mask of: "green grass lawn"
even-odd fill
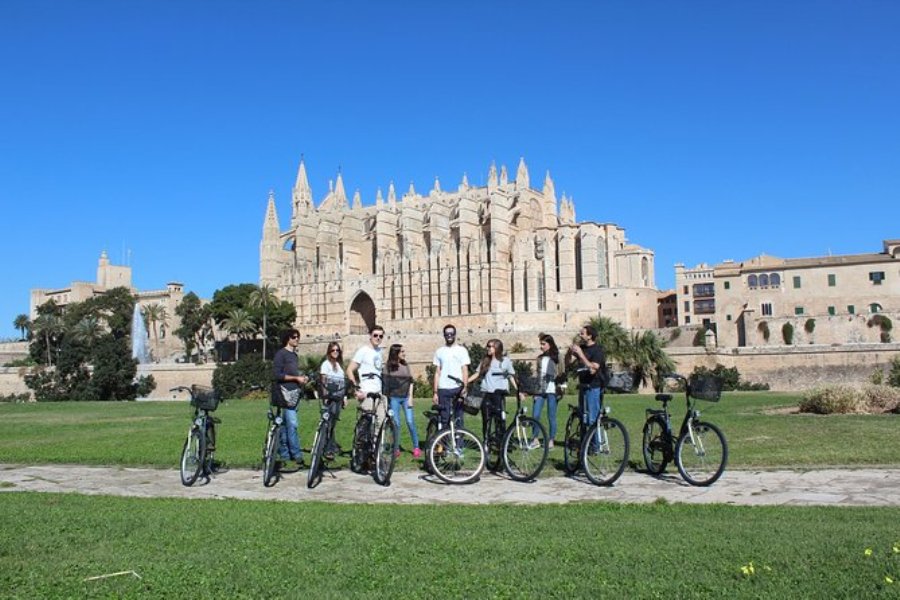
[[[181,447],[192,413],[186,402],[152,402],[108,403],[68,402],[28,404],[0,404],[0,462],[141,465],[175,468]],[[809,467],[900,464],[900,444],[896,444],[900,419],[897,415],[843,415],[825,416],[775,413],[778,408],[797,406],[797,395],[762,392],[725,394],[719,403],[698,403],[704,417],[721,426],[730,444],[729,468]],[[259,465],[266,426],[266,405],[264,401],[232,400],[221,406],[216,414],[222,421],[219,431],[218,457],[233,467],[247,468]],[[640,447],[644,410],[656,404],[650,395],[613,395],[606,397],[614,415],[624,422],[631,437],[631,458],[634,465],[641,465]],[[310,403],[301,404],[301,443],[308,449],[318,417],[317,405]],[[351,404],[338,425],[338,442],[347,450],[356,413]],[[550,464],[542,477],[561,473],[561,449],[552,451]],[[558,439],[562,439],[568,404],[576,401],[570,395],[560,404]],[[420,435],[424,435],[425,421],[421,413],[431,403],[419,399],[416,410]],[[398,462],[398,469],[420,468],[407,451]],[[480,432],[480,417],[466,417],[468,426]],[[675,417],[677,428],[683,413],[683,400],[678,400]],[[400,438],[404,449],[411,450],[405,426]]]
[[[742,507],[656,504],[642,506],[595,503],[559,506],[390,506],[212,500],[148,499],[4,492],[0,496],[0,595],[7,597],[194,597],[207,598],[320,597],[471,598],[494,597],[689,598],[900,597],[900,509]],[[130,575],[90,581],[87,577],[134,570],[142,579]]]

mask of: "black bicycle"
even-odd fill
[[[194,408],[193,418],[182,450],[180,466],[181,482],[186,486],[192,486],[202,474],[208,480],[218,467],[214,459],[216,447],[216,425],[221,421],[211,415],[221,402],[221,395],[212,388],[197,385],[172,387],[171,392],[188,392],[190,396],[190,403]]]
[[[272,382],[270,390],[270,402],[267,413],[268,427],[263,449],[263,483],[265,487],[273,487],[279,478],[279,457],[278,453],[282,435],[282,431],[285,426],[282,409],[287,408],[278,382]],[[251,386],[251,389],[262,389],[262,386]],[[310,376],[302,372],[301,375]]]
[[[728,456],[728,448],[725,436],[717,426],[709,422],[700,420],[701,412],[695,409],[694,399],[716,402],[721,398],[722,382],[721,378],[707,375],[693,376],[689,379],[677,374],[666,375],[683,383],[686,400],[686,411],[677,438],[673,432],[668,404],[674,397],[667,393],[656,394],[655,399],[663,404],[662,409],[647,409],[643,433],[642,451],[645,465],[650,474],[659,475],[664,472],[668,464],[674,461],[681,476],[690,484],[696,486],[708,486],[718,480],[724,471]]]
[[[442,427],[439,410],[435,406],[424,414],[430,419],[426,432],[426,469],[444,482],[450,484],[461,484],[474,482],[478,479],[485,466],[485,453],[483,445],[476,434],[462,427],[453,416],[453,408],[462,403],[466,410],[466,398],[462,393],[463,383],[460,379],[450,376],[460,386],[459,391],[451,402],[451,413],[447,427]]]
[[[609,486],[621,477],[627,465],[630,445],[630,440],[626,429],[621,421],[609,416],[610,408],[601,400],[600,412],[595,422],[590,423],[587,408],[580,400],[577,406],[569,405],[570,413],[566,426],[564,446],[564,466],[567,473],[571,475],[582,469],[589,480],[596,485]],[[581,368],[577,371],[582,372],[586,368]]]
[[[374,480],[381,485],[389,486],[396,459],[395,452],[399,434],[388,399],[382,392],[369,392],[366,397],[372,399],[374,408],[370,411],[358,407],[358,416],[354,429],[351,451],[350,467],[356,473],[371,472]],[[381,378],[379,374],[369,373],[361,375],[365,378]],[[379,413],[384,414],[379,423]]]
[[[307,478],[307,488],[313,488],[321,482],[324,472],[327,468],[326,464],[334,459],[335,453],[333,449],[336,445],[334,431],[338,419],[339,404],[343,401],[343,396],[346,389],[345,382],[327,381],[323,386],[323,393],[320,399],[320,417],[311,451],[310,467]]]
[[[527,416],[527,410],[522,404],[521,395],[516,394],[517,407],[512,421],[507,426],[504,396],[498,406],[486,405],[487,419],[484,443],[486,456],[486,465],[489,470],[496,471],[502,466],[511,479],[518,481],[531,481],[538,476],[546,464],[549,452],[546,430],[538,420]]]

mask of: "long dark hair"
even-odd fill
[[[538,361],[545,356],[551,357],[550,358],[559,365],[559,351],[554,339],[550,334],[542,334],[538,337],[540,342],[545,342],[550,346],[546,352],[542,352],[538,357]]]
[[[343,365],[343,358],[342,349],[339,343],[333,341],[328,344],[324,361],[325,360],[328,361],[331,359],[331,351],[335,348],[337,348],[338,352],[337,358],[335,360],[339,365]]]
[[[502,360],[504,353],[504,349],[502,341],[498,339],[489,339],[486,345],[486,351],[479,366],[479,376],[483,377],[488,370],[489,370],[492,359],[500,361]],[[493,345],[495,351],[493,357],[492,357],[487,349],[489,345]]]
[[[393,372],[398,370],[400,365],[405,365],[406,361],[400,358],[400,353],[404,347],[400,344],[391,344],[389,351],[387,364],[388,368],[388,372]]]

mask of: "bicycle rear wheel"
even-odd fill
[[[446,429],[440,432],[429,442],[427,450],[427,459],[431,464],[434,474],[442,481],[449,484],[460,484],[473,482],[479,477],[484,467],[485,461],[484,451],[481,443],[477,436],[468,430],[457,428],[454,436],[452,430]]]
[[[623,424],[615,418],[602,417],[589,429],[581,450],[581,462],[587,477],[594,485],[607,486],[612,485],[622,474],[627,464],[629,452],[629,438]]]
[[[354,431],[351,448],[350,468],[355,473],[361,473],[365,472],[367,459],[370,422],[369,416],[361,416],[357,420]]]
[[[580,415],[576,412],[571,412],[566,424],[564,444],[564,468],[567,474],[573,474],[577,472],[580,467],[581,433],[581,422]]]
[[[658,475],[664,472],[668,464],[672,459],[672,447],[671,440],[666,432],[665,420],[659,416],[653,416],[644,423],[643,429],[642,448],[643,459],[647,471],[653,475]]]
[[[530,417],[517,417],[504,435],[502,446],[502,458],[504,467],[508,475],[516,481],[529,481],[535,479],[540,473],[546,463],[549,451],[546,431],[541,423]]]
[[[268,430],[268,432],[264,448],[263,465],[263,483],[265,487],[270,487],[274,485],[277,480],[276,466],[277,460],[277,452],[280,435],[280,426],[273,424]]]
[[[391,417],[387,416],[384,420],[378,433],[377,440],[375,463],[375,468],[373,473],[373,477],[378,484],[386,486],[390,484],[390,479],[395,465],[398,434],[398,429],[395,423]]]
[[[715,482],[722,474],[726,465],[728,456],[728,447],[725,437],[716,425],[705,422],[697,421],[691,423],[690,429],[680,436],[676,445],[675,456],[676,465],[681,475],[689,484],[697,486],[708,486]]]
[[[214,459],[216,447],[216,431],[215,420],[210,416],[207,420],[207,425],[205,438],[206,444],[206,449],[204,463],[204,472],[207,476],[219,471],[219,464]]]
[[[192,425],[189,432],[183,447],[181,458],[180,468],[181,480],[184,486],[192,486],[196,481],[199,476],[204,464],[206,450],[205,437],[201,429],[196,425]]]
[[[321,418],[316,432],[313,446],[311,451],[310,466],[307,477],[307,487],[311,489],[318,485],[321,481],[324,468],[324,459],[325,447],[328,436],[328,422]]]

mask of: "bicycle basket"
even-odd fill
[[[481,412],[481,408],[483,400],[483,392],[479,389],[469,389],[466,396],[462,399],[462,407],[465,412],[471,415],[477,415]]]
[[[529,375],[525,375],[517,379],[518,385],[518,390],[529,395],[539,395],[542,391],[542,383],[540,377]]]
[[[691,376],[688,385],[688,393],[691,397],[702,400],[713,402],[719,401],[721,394],[723,383],[721,378],[708,375],[702,375],[698,376]]]
[[[331,379],[327,379],[321,386],[322,397],[327,400],[343,400],[346,395],[346,386],[344,380]]]
[[[633,391],[634,387],[633,377],[631,373],[626,371],[621,371],[612,373],[606,387],[606,391],[614,393],[629,393]]]
[[[214,389],[206,386],[192,385],[191,389],[192,391],[191,405],[203,410],[211,412],[216,410],[221,399],[221,395]]]

